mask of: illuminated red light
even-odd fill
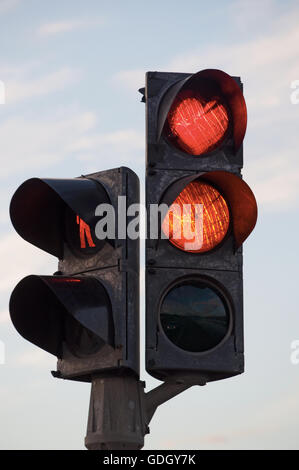
[[[77,224],[79,224],[80,243],[80,247],[84,249],[85,247],[86,249],[86,238],[88,243],[89,247],[95,247],[95,245],[92,239],[90,228],[88,224],[86,223],[77,215],[76,218]]]
[[[169,129],[170,139],[182,150],[193,155],[200,155],[212,151],[220,145],[227,133],[229,126],[229,116],[226,104],[222,98],[218,96],[206,98],[197,90],[188,89],[180,92],[173,103],[168,114],[167,121]]]
[[[211,250],[215,247],[224,239],[229,227],[229,210],[226,201],[214,187],[200,180],[189,183],[174,201],[162,223],[162,230],[167,236],[167,227],[169,230],[169,241],[175,246],[183,251],[202,252],[206,252]],[[195,204],[203,204],[203,214],[202,235],[195,232]],[[185,248],[186,244],[191,242],[202,246],[200,249],[190,250]],[[189,220],[186,220],[186,213],[184,214],[183,209],[186,204],[191,205],[191,211],[189,211]]]
[[[55,277],[51,279],[52,284],[53,283],[80,283],[81,281],[80,279],[68,278],[61,278],[57,277],[56,279]]]

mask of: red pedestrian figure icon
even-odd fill
[[[92,239],[90,228],[88,224],[86,223],[77,215],[77,224],[79,224],[80,242],[81,249],[82,248],[86,248],[86,240],[87,240],[89,247],[95,247],[95,245]]]

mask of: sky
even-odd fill
[[[30,177],[70,177],[120,166],[129,166],[139,175],[143,189],[145,165],[145,111],[138,89],[144,85],[146,71],[195,72],[207,68],[216,68],[242,78],[248,110],[248,127],[244,142],[244,178],[256,194],[259,210],[258,224],[244,245],[244,303],[246,372],[241,376],[190,389],[159,408],[151,423],[151,433],[146,438],[145,449],[299,449],[299,365],[291,362],[292,343],[299,339],[298,287],[299,170],[298,145],[299,104],[291,103],[292,83],[299,78],[299,3],[291,0],[173,1],[140,1],[53,0],[49,2],[34,0],[0,0],[0,81],[5,85],[5,104],[0,104],[0,260],[0,350],[5,348],[5,359],[0,366],[0,449],[83,449],[89,401],[90,385],[54,379],[49,372],[56,366],[55,358],[27,342],[15,331],[9,319],[8,304],[10,293],[19,280],[29,274],[50,274],[56,271],[57,260],[22,240],[12,228],[8,211],[10,199],[19,185]],[[144,371],[143,353],[141,359],[142,378],[150,389],[160,383]],[[142,334],[144,334],[144,307],[141,303]],[[142,283],[141,300],[145,296]]]

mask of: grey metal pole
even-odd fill
[[[87,433],[85,440],[85,446],[90,450],[126,450],[141,449],[144,444],[144,436],[146,433],[146,429],[143,417],[143,399],[142,401],[143,388],[141,383],[135,376],[101,376],[93,379],[92,382]]]
[[[145,383],[138,380],[136,376],[107,375],[93,378],[92,382],[87,432],[84,445],[90,450],[140,450],[144,444],[144,437],[149,431],[149,424],[158,406],[164,403],[194,385],[205,385],[205,378],[189,377],[169,380],[147,393],[144,392]]]

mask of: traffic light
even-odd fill
[[[139,203],[139,181],[137,175],[127,168],[122,167],[71,179],[47,179],[33,178],[26,181],[17,189],[11,201],[10,216],[15,229],[25,240],[59,259],[58,270],[53,276],[29,275],[19,282],[12,293],[10,301],[10,314],[14,326],[23,337],[58,358],[57,369],[52,375],[60,378],[90,382],[99,372],[126,371],[139,378],[139,252],[138,217],[126,210],[133,204]],[[136,237],[128,237],[126,229],[131,221],[136,227]]]
[[[145,95],[147,128],[146,203],[148,216],[146,250],[146,370],[153,376],[162,380],[176,378],[180,382],[203,383],[233,376],[244,372],[242,248],[243,243],[255,226],[257,215],[257,208],[255,198],[251,190],[241,177],[241,169],[243,165],[243,149],[242,144],[246,129],[246,107],[240,79],[229,75],[220,70],[208,69],[194,74],[155,72],[147,72],[145,89],[140,91]]]

